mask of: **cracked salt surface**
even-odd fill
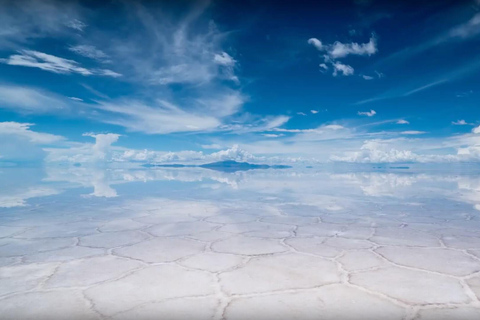
[[[93,197],[90,189],[79,188],[77,168],[48,168],[46,172],[50,193],[43,197],[25,199],[22,206],[0,208],[0,319],[7,319],[226,319],[358,319],[373,320],[480,319],[480,211],[480,176],[476,173],[423,172],[414,173],[298,171],[292,170],[259,170],[236,173],[222,173],[199,169],[106,170],[102,183],[92,182],[94,188],[107,188],[118,195],[114,198]],[[15,190],[42,188],[45,182],[38,181],[33,185],[18,186]],[[80,186],[88,186],[88,177],[82,177]],[[108,194],[96,189],[93,194]],[[23,170],[11,168],[16,172],[20,176]]]

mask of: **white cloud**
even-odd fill
[[[395,123],[400,124],[409,124],[409,121],[402,119],[400,119]]]
[[[98,110],[107,113],[106,115],[99,115],[101,121],[122,126],[132,131],[142,132],[152,134],[160,134],[176,132],[203,131],[213,130],[218,127],[221,123],[219,119],[213,115],[202,114],[185,111],[179,107],[164,100],[159,100],[151,105],[147,105],[142,102],[136,101],[125,100],[123,101],[102,102],[91,106]]]
[[[10,65],[30,67],[37,68],[47,71],[58,73],[77,73],[81,74],[85,76],[94,74],[92,72],[85,68],[79,66],[77,62],[70,60],[61,58],[51,55],[36,51],[28,50],[22,50],[18,54],[9,56],[9,58],[0,60],[2,62]]]
[[[14,136],[24,138],[28,140],[29,142],[37,144],[49,144],[60,141],[64,140],[65,138],[61,136],[47,133],[36,132],[29,129],[35,124],[29,123],[7,122],[0,122],[0,135]]]
[[[371,110],[369,111],[363,112],[359,111],[357,112],[359,116],[360,115],[364,115],[370,117],[374,116],[375,114],[376,116],[376,112],[375,110]]]
[[[22,191],[18,193],[7,195],[9,194],[4,194],[0,195],[0,207],[7,208],[18,207],[22,207],[27,206],[27,200],[31,198],[48,196],[53,195],[59,194],[60,192],[59,190],[47,187],[31,187],[26,190]]]
[[[337,76],[340,72],[343,76],[348,76],[354,74],[354,68],[348,65],[335,60],[340,58],[344,58],[350,55],[370,56],[374,54],[378,51],[375,37],[372,36],[368,43],[359,44],[354,42],[350,43],[344,43],[337,41],[335,43],[327,45],[323,44],[318,38],[309,38],[308,43],[314,46],[318,50],[322,52],[327,52],[324,56],[324,63],[319,65],[324,71],[329,69],[327,63],[333,67],[333,76]],[[362,77],[366,80],[370,80],[374,77],[363,75]]]
[[[221,145],[217,144],[211,144],[207,145],[202,145],[200,146],[204,149],[221,149],[222,147]]]
[[[480,20],[480,13],[477,13],[468,21],[467,22],[457,26],[450,30],[441,40],[445,41],[449,40],[453,38],[468,38],[477,35],[480,31],[479,32]]]
[[[373,37],[371,37],[368,43],[359,44],[357,43],[346,43],[346,44],[339,42],[335,42],[329,49],[328,54],[333,58],[342,58],[348,55],[367,55],[369,56],[374,54],[377,52],[376,39]]]
[[[309,39],[308,40],[308,44],[310,44],[314,46],[317,50],[322,51],[324,50],[324,47],[321,41],[316,38],[311,38]]]
[[[80,98],[76,97],[69,97],[69,99],[80,102],[83,102],[84,100]]]
[[[79,55],[92,59],[105,62],[108,62],[109,56],[102,51],[93,46],[89,45],[77,45],[73,46],[70,46],[68,49],[73,52]]]
[[[18,112],[35,113],[41,113],[56,112],[67,109],[68,107],[67,103],[60,98],[46,92],[26,87],[4,85],[0,85],[0,108],[6,108],[14,110]]]
[[[205,156],[206,161],[219,161],[232,160],[242,162],[250,161],[254,161],[258,159],[257,158],[248,152],[242,149],[237,145],[234,145],[232,148],[214,153]]]
[[[85,136],[90,136],[96,139],[95,144],[89,143],[78,143],[73,145],[69,148],[48,148],[44,149],[48,154],[44,161],[49,162],[74,163],[102,163],[117,162],[126,163],[130,162],[151,163],[167,163],[200,164],[218,161],[230,160],[239,161],[260,161],[265,158],[254,156],[237,145],[233,145],[231,148],[208,154],[205,154],[201,151],[194,151],[188,150],[173,152],[155,151],[128,149],[111,145],[118,141],[120,135],[111,133],[99,134],[86,133]],[[213,146],[204,146],[208,148]]]
[[[359,56],[367,55],[369,56],[374,54],[378,51],[377,46],[376,39],[372,36],[368,43],[359,44],[354,42],[350,43],[343,43],[338,41],[333,44],[329,45],[323,45],[321,41],[315,38],[308,39],[308,43],[314,46],[317,50],[322,51],[326,51],[327,53],[332,59],[343,58],[349,55],[361,55]]]
[[[473,133],[478,134],[480,133],[480,126],[475,127],[472,131]]]
[[[334,69],[333,76],[337,76],[340,71],[344,76],[348,76],[354,74],[354,70],[351,66],[344,64],[340,62],[334,62],[332,65]]]
[[[70,28],[74,29],[78,31],[83,31],[87,26],[85,23],[77,19],[73,19],[73,20],[66,22],[66,25]]]
[[[112,77],[115,78],[122,77],[122,74],[118,73],[108,69],[94,69],[95,74],[99,75]]]
[[[86,26],[79,19],[80,12],[78,3],[71,1],[47,1],[25,0],[20,0],[16,1],[1,1],[0,20],[0,48],[16,49],[31,44],[32,40],[52,36],[56,37],[71,36],[72,31],[80,31]]]
[[[424,131],[420,131],[411,130],[407,131],[404,131],[400,132],[401,134],[408,135],[416,135],[423,134],[427,133]]]
[[[62,58],[41,52],[29,50],[21,50],[18,54],[12,55],[5,59],[0,59],[0,62],[14,66],[20,66],[36,68],[46,71],[62,74],[78,73],[84,76],[95,75],[93,74],[116,77],[120,75],[109,70],[98,69],[100,70],[91,70],[81,67],[76,61]]]
[[[474,125],[471,123],[467,123],[465,120],[461,119],[463,120],[452,121],[452,124],[455,125]]]
[[[316,128],[312,129],[291,129],[275,128],[271,130],[277,132],[282,132],[293,133],[314,135],[315,137],[316,138],[312,140],[318,139],[320,137],[325,136],[329,139],[331,137],[330,134],[334,131],[340,130],[342,129],[346,129],[345,127],[340,125],[335,124],[332,124],[328,125],[322,125]],[[305,136],[302,137],[305,138]]]
[[[336,130],[345,129],[345,127],[340,125],[333,124],[331,125],[327,125],[323,126],[323,128],[328,129]]]
[[[309,111],[313,114],[316,114],[320,111],[317,110],[313,110],[313,109]]]
[[[344,156],[330,156],[331,161],[338,162],[370,163],[391,163],[414,162],[434,162],[457,161],[457,157],[453,155],[420,155],[409,150],[400,150],[392,147],[390,141],[378,140],[369,140],[364,142],[359,151],[353,152],[346,152]]]
[[[224,66],[230,67],[235,65],[236,61],[236,60],[231,57],[228,53],[224,52],[220,53],[222,54],[215,54],[214,57],[214,62],[217,64]]]
[[[101,134],[85,133],[84,136],[89,136],[95,138],[95,143],[93,144],[89,143],[77,144],[69,148],[48,148],[44,149],[48,154],[44,161],[51,162],[87,163],[102,162],[111,162],[113,149],[111,145],[117,141],[120,135],[111,133]]]
[[[297,112],[297,116],[298,115],[306,116],[306,113],[302,112]]]
[[[285,135],[281,134],[264,134],[262,135],[268,138],[277,138]]]

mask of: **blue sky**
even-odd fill
[[[0,1],[0,161],[89,163],[120,162],[204,162],[228,159],[257,162],[306,163],[325,162],[471,162],[480,160],[480,109],[478,105],[480,77],[480,1],[380,1],[356,0],[331,3],[319,1],[107,1],[95,3],[90,1]]]

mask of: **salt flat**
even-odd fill
[[[46,168],[33,172],[16,169],[2,169],[0,181],[11,181],[19,176],[30,176],[2,192],[0,204],[0,312],[2,319],[351,319],[465,319],[480,319],[480,177],[477,173],[453,174],[446,172],[342,172],[319,170],[257,170],[245,172],[225,173],[199,169],[137,170],[105,169],[103,182],[92,176],[83,168]],[[50,191],[22,198],[25,189]]]

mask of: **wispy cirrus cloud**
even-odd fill
[[[373,110],[367,111],[363,111],[365,112],[359,111],[357,113],[358,115],[362,115],[366,116],[371,117],[375,115],[376,115],[376,111],[372,109]]]
[[[86,26],[81,17],[81,9],[78,3],[73,1],[61,1],[47,0],[43,1],[29,0],[20,0],[18,1],[2,1],[2,10],[0,10],[0,48],[15,49],[31,44],[37,39],[54,36],[59,37],[67,36],[84,30]]]
[[[59,96],[53,94],[49,92],[33,88],[9,85],[0,85],[0,108],[8,109],[23,113],[32,113],[39,114],[64,111],[70,108],[67,102]]]
[[[110,70],[102,69],[89,69],[81,67],[79,63],[73,60],[61,58],[59,57],[41,52],[29,50],[22,50],[17,54],[12,55],[9,57],[4,59],[0,59],[0,62],[3,63],[14,66],[19,66],[35,68],[55,73],[64,74],[70,74],[74,73],[84,75],[82,76],[98,75],[116,77],[121,76],[121,75]]]
[[[34,124],[30,123],[8,122],[0,122],[0,135],[7,136],[14,136],[24,138],[33,143],[40,144],[48,144],[60,141],[65,140],[65,138],[61,136],[52,134],[33,131],[30,129]]]
[[[400,134],[407,135],[418,135],[428,133],[424,131],[410,130],[406,130],[408,131],[404,131],[400,132]]]
[[[103,62],[110,62],[109,57],[108,55],[101,50],[91,45],[76,45],[68,47],[69,50],[77,54],[85,57]]]

